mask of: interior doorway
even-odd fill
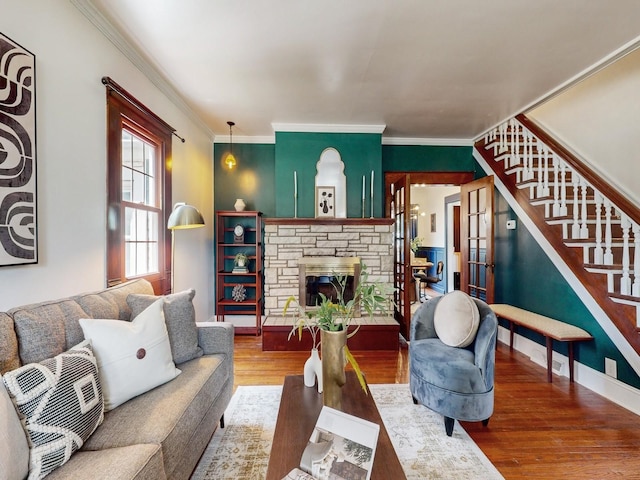
[[[415,209],[415,205],[407,190],[417,185],[432,186],[458,187],[474,179],[474,172],[386,172],[385,177],[385,216],[395,220],[394,250],[395,256],[394,286],[396,290],[396,300],[395,317],[400,325],[400,331],[404,338],[408,340],[412,306],[420,300],[416,293],[416,283],[413,269],[420,267],[419,262],[413,263],[414,259],[426,255],[429,266],[427,272],[437,275],[438,261],[443,263],[440,283],[439,287],[444,291],[448,288],[450,275],[445,272],[446,264],[450,263],[446,256],[446,244],[440,246],[439,254],[435,249],[429,250],[430,245],[418,245],[413,240],[421,235],[421,222],[426,239],[441,235],[447,238],[447,231],[445,220],[449,221],[444,206],[444,198],[456,193],[452,191],[441,197],[441,207],[436,211],[425,205],[425,216],[421,215],[421,211]],[[418,247],[426,247],[418,252]]]

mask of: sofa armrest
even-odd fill
[[[198,333],[198,345],[202,348],[205,355],[210,354],[224,354],[229,356],[233,362],[234,344],[234,324],[227,322],[196,322]]]
[[[481,369],[487,388],[492,388],[494,381],[495,349],[496,347],[498,322],[495,314],[487,304],[478,299],[474,299],[479,310],[480,316],[480,323],[474,345],[475,363],[477,367]]]

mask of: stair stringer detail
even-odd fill
[[[519,219],[526,227],[537,242],[584,304],[636,373],[640,377],[640,356],[611,320],[604,310],[596,301],[580,280],[572,271],[560,255],[543,234],[535,223],[527,214],[499,177],[474,146],[473,151],[474,158],[487,174],[494,176],[494,184],[517,215]]]

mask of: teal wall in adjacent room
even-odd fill
[[[362,217],[362,177],[365,176],[367,214],[370,215],[370,188],[371,172],[374,171],[374,217],[383,216],[383,184],[381,161],[381,134],[340,133],[314,133],[276,132],[275,156],[276,160],[276,217],[294,217],[294,207],[293,198],[294,192],[293,171],[297,172],[298,190],[298,218],[315,218],[315,186],[316,164],[325,148],[333,147],[338,151],[345,166],[344,170],[347,186],[347,217]]]
[[[576,360],[600,372],[604,372],[604,357],[616,359],[618,380],[640,389],[640,379],[589,311],[533,236],[518,219],[515,230],[506,230],[506,221],[518,218],[506,200],[496,189],[494,211],[495,229],[494,238],[495,266],[495,302],[510,304],[581,327],[594,336],[595,340],[587,342],[575,342],[574,349]],[[519,329],[518,333],[544,346],[546,338],[526,329]],[[554,349],[566,356],[568,352],[565,342],[554,342]]]
[[[421,172],[428,171],[441,172],[476,171],[479,167],[473,158],[471,146],[404,146],[382,145],[382,168],[384,172]]]
[[[215,161],[214,176],[214,210],[234,210],[234,205],[236,198],[242,198],[247,205],[246,209],[261,211],[265,217],[275,217],[276,192],[275,187],[275,145],[271,144],[233,144],[234,155],[237,159],[237,166],[230,170],[223,162],[230,150],[229,144],[214,144],[214,157]]]

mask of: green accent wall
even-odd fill
[[[384,172],[422,172],[426,171],[443,172],[476,171],[479,167],[473,158],[471,146],[403,146],[383,145],[382,150],[382,168]]]
[[[214,144],[214,210],[234,210],[233,206],[237,198],[242,198],[247,205],[246,209],[261,211],[265,217],[274,217],[276,200],[275,179],[275,144],[238,144],[234,143],[232,148],[238,164],[231,171],[223,162],[230,150],[230,144]]]
[[[568,284],[558,269],[532,235],[518,218],[505,199],[496,188],[494,217],[495,225],[494,239],[495,265],[495,302],[509,304],[522,308],[581,327],[594,336],[594,341],[574,343],[575,360],[600,372],[604,372],[604,357],[616,359],[618,380],[640,389],[640,378],[631,367],[579,297]],[[518,329],[519,334],[544,346],[546,338],[527,329]],[[568,351],[566,342],[554,342],[554,350],[568,356]],[[517,219],[517,226],[515,230],[506,230],[506,220]]]
[[[383,183],[381,163],[381,134],[276,132],[275,156],[276,160],[276,217],[290,218],[294,216],[294,188],[293,171],[297,172],[298,192],[298,218],[315,218],[315,186],[316,164],[325,148],[333,147],[337,150],[345,167],[347,197],[346,201],[347,217],[362,217],[362,177],[365,176],[366,192],[366,215],[370,216],[370,190],[371,172],[374,171],[374,217],[381,217],[383,213]]]

